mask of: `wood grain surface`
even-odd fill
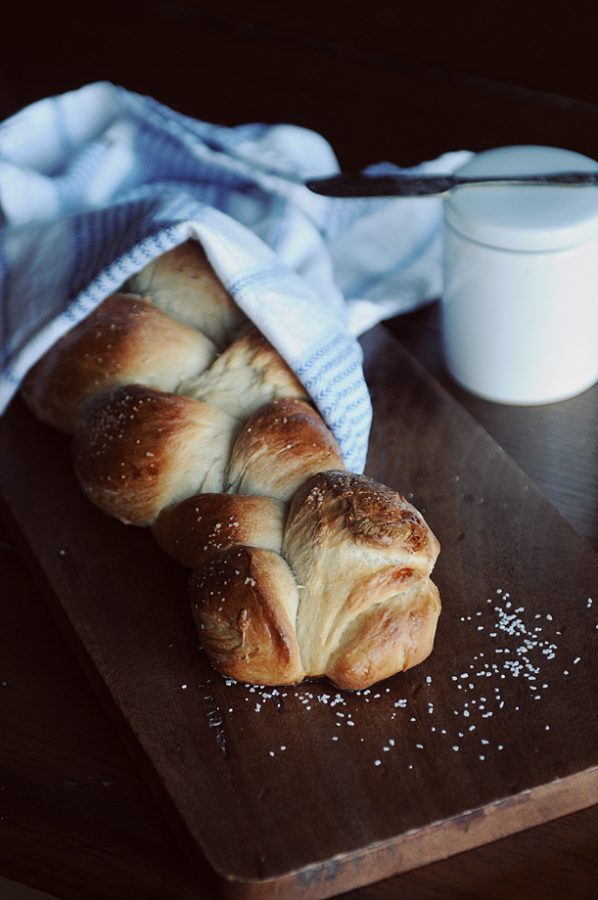
[[[40,887],[65,900],[214,900],[218,892],[209,867],[191,866],[158,811],[86,681],[40,597],[29,573],[0,526],[0,563],[3,585],[9,588],[9,600],[0,604],[0,720],[3,724],[0,745],[0,868],[5,875]],[[435,900],[439,898],[487,900],[595,900],[597,879],[598,813],[597,806],[347,894],[353,900]]]
[[[35,559],[54,611],[129,741],[181,835],[189,835],[235,896],[325,897],[463,850],[596,802],[598,796],[596,723],[592,687],[596,677],[596,609],[588,602],[598,583],[595,554],[478,425],[380,327],[365,338],[367,369],[376,409],[368,471],[410,496],[444,543],[436,577],[445,602],[435,652],[430,662],[363,695],[338,695],[324,684],[311,684],[277,693],[227,684],[210,670],[197,647],[184,598],[184,573],[156,550],[147,532],[126,528],[95,511],[80,494],[71,473],[67,440],[34,422],[18,403],[1,424],[0,484],[4,495]]]
[[[60,4],[13,4],[9,32],[0,63],[0,110],[4,116],[41,97],[105,77],[197,117],[234,124],[250,120],[298,122],[319,129],[333,141],[343,166],[352,168],[387,158],[408,165],[452,148],[480,149],[507,143],[548,143],[598,155],[596,103],[579,102],[598,98],[593,70],[594,29],[579,24],[592,13],[575,3],[554,28],[547,24],[539,38],[537,10],[518,10],[516,29],[503,9],[446,10],[443,16],[384,2],[350,16],[345,3],[281,9],[265,0],[251,6],[228,2],[218,9],[192,1],[139,3],[108,0],[91,20],[73,0]],[[65,900],[212,900],[218,895],[210,869],[184,856],[88,685],[22,561],[0,527],[0,869],[8,877],[34,884]],[[598,810],[596,806],[350,893],[351,900],[464,900],[598,900]],[[436,319],[425,310],[389,323],[394,331],[523,468],[541,490],[598,549],[598,386],[579,398],[546,408],[518,409],[479,401],[450,384],[439,362]],[[60,528],[62,504],[44,511]],[[304,771],[298,790],[309,780]]]

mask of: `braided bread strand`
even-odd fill
[[[206,654],[222,674],[252,683],[287,684],[325,675],[340,688],[360,689],[420,662],[431,652],[440,608],[439,593],[429,577],[440,547],[421,515],[401,495],[365,477],[346,472],[336,441],[308,399],[305,390],[277,352],[245,318],[217,278],[199,245],[190,241],[156,260],[60,340],[28,375],[22,391],[32,411],[49,424],[74,433],[73,454],[77,476],[87,496],[103,510],[127,523],[150,526],[159,546],[193,572],[190,582],[191,608]]]

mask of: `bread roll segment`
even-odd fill
[[[200,568],[213,558],[232,547],[246,545],[281,553],[282,535],[286,512],[286,505],[277,500],[260,496],[241,495],[221,493],[200,493],[162,511],[152,527],[153,534],[161,548],[183,565],[194,570]]]
[[[191,326],[207,336],[220,350],[228,345],[242,326],[247,323],[247,319],[217,277],[200,244],[194,241],[187,241],[158,257],[128,281],[127,290],[147,297],[158,307],[173,318]]]
[[[248,419],[239,433],[232,450],[228,478],[228,490],[237,493],[261,494],[289,501],[299,486],[310,476],[321,471],[340,468],[343,464],[338,445],[322,419],[309,403],[294,398],[276,400],[263,406]]]
[[[288,565],[278,553],[248,546],[232,548],[212,560],[202,569],[193,574],[190,583],[191,605],[202,645],[216,668],[232,678],[262,684],[292,684],[301,681],[305,675],[295,632],[295,622],[299,600],[298,586]]]
[[[209,339],[196,330],[170,317],[141,297],[119,293],[108,298],[86,318],[60,339],[27,376],[22,389],[26,401],[37,417],[61,430],[72,432],[80,406],[89,398],[103,394],[119,386],[141,381],[152,388],[165,391],[175,391],[181,382],[208,367],[217,355],[216,347]]]
[[[209,403],[222,409],[242,421],[268,403],[279,397],[298,397],[307,399],[306,391],[281,357],[260,333],[254,328],[250,328],[227,348],[215,361],[210,369],[187,379],[180,387],[180,393]]]
[[[283,552],[303,588],[296,629],[306,673],[313,676],[326,675],[341,687],[359,688],[389,675],[389,655],[395,672],[405,669],[414,655],[411,646],[414,624],[404,618],[406,609],[436,621],[439,610],[428,599],[428,578],[439,551],[438,542],[418,512],[399,494],[367,477],[347,472],[323,472],[309,479],[296,493],[291,504],[283,541]],[[355,661],[355,645],[362,647],[362,659]],[[422,645],[430,632],[421,630]],[[432,650],[428,640],[423,657]]]
[[[217,492],[223,490],[226,467],[237,423],[225,413],[207,404],[136,385],[130,385],[89,401],[80,412],[74,437],[73,450],[76,473],[87,496],[104,511],[128,524],[150,525],[165,506],[174,504],[200,491]]]
[[[385,603],[376,604],[350,622],[341,637],[337,648],[327,660],[325,675],[338,687],[348,690],[358,690],[417,665],[425,660],[432,651],[438,618],[440,613],[440,597],[437,587],[428,577],[414,584],[403,592],[392,597]]]
[[[441,599],[429,576],[441,547],[421,515],[400,494],[364,476],[345,471],[339,447],[293,372],[266,339],[247,321],[216,276],[199,244],[190,240],[151,263],[125,286],[130,293],[115,294],[53,347],[28,375],[22,392],[34,413],[55,427],[74,431],[73,450],[76,474],[86,495],[102,510],[128,524],[149,526],[161,548],[193,571],[190,580],[191,611],[204,649],[215,668],[226,676],[261,685],[290,684],[324,676],[340,688],[355,691],[420,663],[432,650]]]

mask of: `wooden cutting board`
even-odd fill
[[[541,495],[499,447],[381,326],[362,340],[375,414],[367,472],[404,493],[424,514],[444,547],[434,575],[444,601],[434,655],[420,667],[358,694],[342,694],[323,682],[276,690],[229,683],[213,672],[200,651],[185,595],[186,573],[158,550],[147,530],[124,527],[87,503],[72,475],[68,439],[39,424],[17,400],[0,423],[0,487],[7,513],[58,620],[186,846],[203,855],[219,875],[225,896],[248,898],[323,898],[413,868],[598,802],[598,718],[596,712],[598,617],[598,558],[591,548]]]

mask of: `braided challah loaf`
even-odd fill
[[[199,244],[190,241],[158,258],[63,337],[29,373],[22,391],[34,414],[57,428],[74,432],[73,449],[76,472],[85,493],[101,509],[127,523],[150,526],[159,546],[193,572],[190,583],[191,606],[203,646],[216,669],[228,676],[257,684],[287,684],[325,675],[340,688],[359,689],[419,663],[431,652],[440,606],[439,593],[429,577],[439,551],[439,544],[420,514],[400,495],[366,477],[346,472],[337,444],[292,371],[265,338],[248,322],[215,275]]]

